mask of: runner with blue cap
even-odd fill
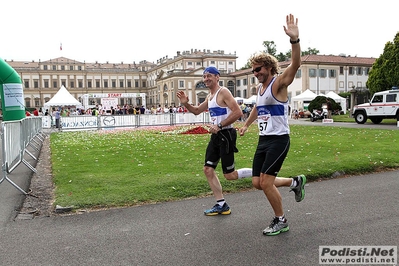
[[[178,90],[177,96],[182,104],[192,113],[196,115],[208,110],[211,118],[211,124],[208,129],[212,133],[206,149],[204,165],[203,170],[212,191],[217,202],[212,208],[204,211],[204,215],[211,216],[221,214],[226,215],[230,214],[231,210],[224,197],[221,185],[215,170],[220,160],[224,177],[229,180],[234,180],[247,177],[252,177],[252,168],[244,168],[235,170],[235,162],[234,153],[239,151],[236,147],[237,132],[233,125],[242,115],[241,109],[228,88],[219,86],[220,72],[215,66],[208,66],[203,72],[203,81],[209,90],[209,93],[205,101],[198,105],[189,104],[189,100],[184,90]]]

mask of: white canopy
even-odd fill
[[[298,95],[291,97],[292,101],[311,101],[318,96],[314,93],[308,89],[302,93]]]
[[[62,85],[58,92],[47,102],[43,105],[46,106],[80,106],[81,104],[80,102],[73,97],[63,85]]]
[[[326,95],[326,97],[332,98],[332,99],[337,100],[346,99],[340,96],[334,92],[333,91],[329,91]]]
[[[345,115],[346,113],[347,107],[346,103],[346,99],[345,98],[340,96],[334,92],[332,91],[331,91],[326,94],[326,97],[328,97],[332,99],[341,105],[342,109],[342,111],[343,111]]]
[[[317,94],[314,93],[310,90],[308,89],[306,90],[300,94],[292,97],[291,100],[291,101],[293,105],[293,109],[300,109],[305,108],[303,109],[307,110],[308,104],[311,101],[317,97]],[[301,102],[301,104],[298,103]],[[307,103],[305,103],[306,101]]]
[[[236,102],[238,102],[242,103],[245,99],[241,97],[235,97],[234,100],[235,98]]]
[[[255,104],[256,102],[257,95],[252,95],[250,98],[246,99],[244,99],[244,104]]]
[[[294,104],[294,109],[298,108],[299,109],[302,107],[306,109],[308,104],[303,103],[306,102],[304,101],[309,102],[316,98],[318,96],[324,96],[332,99],[341,105],[342,109],[342,110],[346,115],[346,108],[347,110],[346,103],[346,99],[340,96],[339,95],[332,91],[329,92],[325,95],[321,93],[318,95],[308,89],[299,95],[295,96],[291,98],[292,103],[298,102],[302,102],[302,104]]]

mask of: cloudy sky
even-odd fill
[[[292,13],[298,18],[302,51],[309,47],[317,49],[320,53],[337,55],[341,53],[352,56],[367,57],[379,57],[386,43],[393,40],[399,28],[398,10],[392,6],[393,1],[383,0],[376,2],[337,0],[333,1],[299,0],[266,1],[262,0],[234,1],[230,0],[204,1],[178,0],[154,0],[150,1],[134,0],[69,0],[65,1],[45,0],[10,0],[2,2],[0,19],[1,23],[0,58],[9,60],[28,61],[43,61],[62,56],[79,61],[94,62],[94,61],[115,63],[147,60],[153,62],[165,56],[172,57],[179,51],[195,49],[223,50],[227,53],[236,53],[238,69],[243,66],[252,53],[263,50],[263,41],[274,41],[278,52],[287,52],[291,47],[283,29],[286,14]]]

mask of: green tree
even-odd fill
[[[286,55],[287,60],[291,58],[292,52],[291,48],[290,50],[287,51],[285,55]]]
[[[268,53],[273,56],[276,57],[279,62],[287,61],[291,59],[292,52],[290,48],[285,54],[281,52],[277,54],[277,49],[274,41],[265,41],[264,40],[263,45],[265,48],[264,52]],[[317,49],[308,47],[306,51],[302,51],[301,55],[308,55],[317,54],[320,52]],[[251,68],[249,61],[247,61],[247,62],[240,70]]]
[[[399,85],[399,32],[397,32],[393,42],[386,42],[383,53],[377,58],[372,67],[369,73],[368,79],[366,85],[369,90],[371,95],[377,92],[389,89],[393,87]]]
[[[265,48],[265,52],[276,57],[277,50],[274,41],[265,41],[264,40],[263,45],[266,49]]]
[[[280,62],[286,61],[290,58],[291,54],[289,54],[289,56],[286,54],[284,54],[280,52],[278,55],[276,55],[277,60]]]
[[[309,50],[305,51],[302,51],[302,56],[307,55],[317,55],[320,51],[314,48],[307,47],[309,48],[306,48]]]

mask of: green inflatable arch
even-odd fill
[[[21,119],[25,118],[25,112],[24,99],[23,88],[21,79],[19,75],[10,65],[0,58],[0,84],[1,98],[3,121],[21,120]]]

